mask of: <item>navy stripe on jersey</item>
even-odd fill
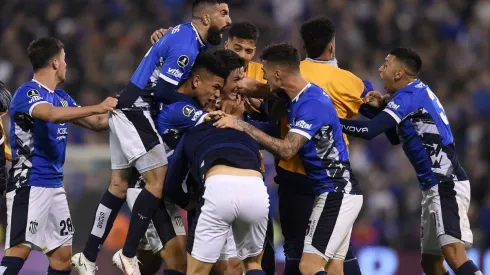
[[[34,119],[26,113],[18,113],[14,115],[14,126],[15,140],[10,141],[15,143],[16,155],[15,159],[13,154],[12,168],[10,171],[9,181],[7,187],[7,191],[29,185],[27,181],[29,177],[32,166],[32,160],[34,153],[34,142],[33,138],[34,128]]]
[[[319,195],[326,192],[339,192],[351,194],[360,194],[360,187],[350,168],[347,148],[343,138],[342,129],[335,109],[331,100],[326,92],[316,85],[309,83],[288,105],[288,120],[290,129],[288,133],[299,134],[308,139],[308,140],[298,152],[303,164],[310,183],[316,195]]]

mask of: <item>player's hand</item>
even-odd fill
[[[152,44],[154,44],[161,38],[169,31],[172,30],[173,27],[169,27],[168,29],[161,28],[154,31],[150,38]]]
[[[229,128],[234,129],[240,131],[244,131],[244,129],[240,122],[241,122],[241,119],[240,119],[235,116],[226,114],[225,118],[224,116],[212,125],[218,128]]]
[[[103,114],[108,112],[113,111],[116,106],[119,100],[113,97],[107,97],[103,102],[97,105],[97,114]]]
[[[222,99],[221,108],[221,109],[224,113],[233,115],[240,118],[244,116],[243,115],[245,111],[245,102],[243,97],[239,94],[237,94],[236,99],[232,100],[233,99]]]
[[[380,92],[374,91],[370,91],[363,99],[363,103],[371,106],[376,108],[380,108],[384,105],[383,96]]]
[[[204,119],[205,121],[218,120],[226,115],[223,111],[219,110],[215,111],[213,111],[208,113],[206,117]]]

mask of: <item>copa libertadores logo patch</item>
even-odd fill
[[[185,55],[181,55],[181,57],[180,55],[177,62],[179,67],[183,68],[187,66],[189,63],[189,57]]]

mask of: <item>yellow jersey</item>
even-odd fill
[[[265,83],[267,82],[263,77],[262,65],[261,63],[253,62],[249,62],[245,72],[245,76],[256,80],[257,81],[261,83]]]
[[[349,119],[358,114],[358,110],[362,104],[361,96],[365,88],[363,81],[351,72],[338,68],[336,61],[320,61],[307,58],[300,63],[300,70],[302,75],[306,80],[319,86],[327,92],[331,99],[338,114],[339,118]],[[301,158],[297,154],[288,161],[281,160],[278,165],[282,168],[288,171],[301,174],[306,175]],[[285,137],[289,129],[287,118],[283,118],[280,123],[281,132],[281,136]],[[344,138],[348,146],[348,140],[344,134]]]
[[[11,161],[12,161],[12,154],[10,149],[8,145],[7,145],[5,132],[4,129],[3,124],[0,118],[0,130],[2,133],[2,138],[3,142],[0,143],[0,145],[4,144],[4,148],[5,156],[6,160]]]

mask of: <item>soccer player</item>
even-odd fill
[[[203,105],[214,105],[230,71],[213,54],[201,53],[197,57],[189,77],[178,89],[176,93],[185,96],[178,98],[176,102],[162,106],[155,120],[155,125],[164,142],[167,156],[170,162],[172,160],[175,147],[181,136],[187,129],[200,124],[208,113],[201,111]],[[140,250],[151,250],[163,259],[167,269],[185,273],[186,269],[186,259],[185,230],[180,216],[174,204],[166,200],[159,208],[145,236],[144,246],[140,244]],[[146,181],[134,170],[129,185],[127,200],[131,209],[137,196],[144,187]],[[142,261],[142,267],[149,266],[153,257],[140,258],[138,254],[138,259]],[[165,98],[170,97],[171,92],[164,94]],[[156,231],[155,226],[162,229]],[[236,66],[243,66],[242,63]]]
[[[325,274],[325,265],[329,274],[343,274],[342,264],[348,248],[352,226],[361,208],[363,198],[360,194],[359,184],[351,172],[346,145],[342,136],[341,127],[333,105],[327,93],[317,86],[306,81],[300,74],[300,64],[298,52],[295,48],[287,44],[281,44],[267,47],[261,55],[263,66],[264,76],[273,90],[283,88],[291,101],[288,105],[288,121],[291,128],[284,139],[273,138],[249,124],[232,116],[226,116],[215,123],[216,127],[230,127],[244,132],[248,134],[268,150],[284,160],[289,160],[298,153],[303,162],[310,186],[313,190],[316,197],[314,206],[306,236],[304,249],[300,264],[301,274]],[[329,261],[334,258],[338,261]]]
[[[256,142],[246,135],[232,129],[215,129],[211,123],[204,123],[196,127],[189,129],[180,142],[175,152],[176,156],[174,161],[170,163],[168,182],[174,184],[180,181],[181,177],[172,180],[172,174],[176,174],[189,164],[191,169],[191,175],[195,181],[199,183],[202,196],[198,203],[196,218],[189,227],[188,252],[188,269],[187,274],[209,274],[213,265],[220,256],[220,251],[227,241],[230,229],[232,228],[238,257],[242,261],[245,274],[265,274],[261,269],[261,259],[267,226],[269,202],[267,192],[261,172],[259,149]]]
[[[300,63],[301,74],[306,80],[319,86],[325,90],[330,97],[339,117],[349,119],[361,112],[364,116],[370,116],[368,106],[363,105],[362,99],[368,91],[372,90],[372,85],[367,81],[363,81],[350,72],[339,68],[335,56],[335,28],[331,21],[324,16],[304,23],[301,27],[300,32],[307,58]],[[304,234],[308,227],[309,219],[314,203],[315,197],[311,190],[301,183],[306,182],[306,172],[301,159],[297,155],[288,160],[280,160],[276,169],[277,175],[275,180],[279,185],[278,191],[279,199],[279,212],[284,214],[280,216],[281,227],[284,238],[284,248],[286,256],[284,275],[300,275],[299,265],[300,259],[303,252]],[[344,274],[349,275],[361,275],[357,260],[350,245],[344,263]],[[280,122],[281,130],[281,137],[285,137],[289,130],[287,117],[283,117]],[[345,138],[347,146],[349,141]]]
[[[96,269],[95,261],[99,250],[113,225],[116,216],[125,200],[131,169],[134,165],[145,180],[146,184],[134,203],[129,230],[123,249],[115,253],[113,263],[126,274],[140,274],[137,262],[136,253],[139,242],[148,228],[149,224],[160,204],[167,166],[167,160],[162,139],[156,130],[150,114],[150,106],[161,101],[164,93],[175,91],[180,82],[188,77],[197,54],[207,48],[207,43],[217,45],[221,42],[222,33],[231,23],[227,0],[194,0],[192,7],[192,22],[179,25],[157,42],[147,53],[133,75],[129,83],[119,95],[119,104],[110,117],[110,141],[112,174],[109,189],[103,196],[96,213],[92,230],[83,253],[75,255],[72,259],[78,270],[85,270],[85,274],[93,274]]]
[[[64,46],[61,41],[54,38],[42,38],[32,42],[28,48],[28,56],[34,71],[34,78],[17,89],[12,100],[9,111],[11,122],[11,145],[13,156],[13,162],[7,188],[7,216],[6,251],[0,267],[2,274],[18,274],[32,249],[42,251],[48,256],[49,262],[48,274],[53,275],[70,274],[71,243],[74,230],[62,181],[68,131],[67,122],[72,122],[87,128],[100,131],[108,128],[107,112],[112,111],[118,102],[116,98],[108,98],[98,105],[81,107],[64,91],[55,87],[65,81],[66,67]]]
[[[395,48],[388,55],[379,69],[380,76],[388,93],[392,98],[380,114],[370,121],[341,120],[344,132],[350,135],[367,139],[371,139],[380,134],[391,129],[396,128],[405,153],[415,169],[422,191],[421,240],[422,259],[421,261],[424,272],[431,275],[449,274],[443,265],[445,259],[457,275],[470,274],[482,274],[471,260],[467,258],[465,246],[471,246],[473,239],[467,214],[470,202],[470,183],[464,170],[460,165],[456,151],[453,137],[447,116],[437,97],[428,86],[418,79],[422,64],[420,56],[410,48]],[[374,101],[375,106],[383,103]]]

